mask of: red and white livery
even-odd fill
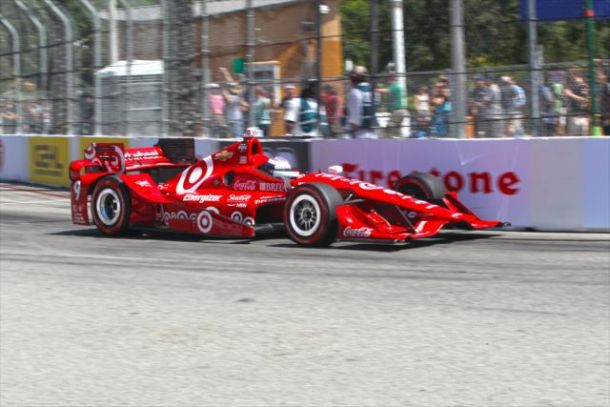
[[[115,143],[93,143],[85,152],[85,159],[71,162],[70,168],[72,220],[75,224],[94,225],[105,235],[121,235],[130,228],[154,228],[207,236],[247,238],[266,233],[285,229],[289,237],[299,244],[309,246],[327,245],[337,240],[371,241],[396,243],[435,235],[443,227],[481,229],[502,226],[502,222],[481,220],[460,202],[455,193],[447,193],[439,180],[429,174],[413,173],[403,178],[391,189],[340,176],[341,167],[330,167],[331,173],[315,172],[303,174],[287,167],[285,162],[265,156],[259,140],[253,137],[246,138],[202,159],[195,161],[193,141],[182,139],[161,139],[155,147],[124,149],[123,145]]]

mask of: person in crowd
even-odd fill
[[[316,101],[317,89],[317,83],[312,81],[303,86],[300,97],[297,98],[299,107],[298,114],[298,119],[294,129],[294,136],[301,137],[315,137],[328,136],[328,124],[326,118],[326,114],[323,106],[319,106],[317,99]]]
[[[225,111],[225,99],[218,83],[211,83],[205,86],[208,91],[207,95],[208,99],[208,104],[211,120],[211,133],[213,137],[225,137],[227,133],[227,126],[224,113]]]
[[[450,94],[450,88],[449,81],[447,77],[448,76],[441,75],[435,84],[432,94],[433,99],[436,98],[440,97],[444,97],[444,95]]]
[[[80,135],[94,134],[95,106],[94,99],[92,95],[87,92],[83,92],[80,97],[79,105],[80,115],[80,120],[77,133]],[[41,120],[40,113],[36,113],[31,115],[37,117],[36,123],[40,123]],[[38,109],[38,105],[37,105],[31,109]]]
[[[397,75],[396,75],[392,69],[386,79],[387,81],[387,87],[385,91],[387,93],[386,102],[386,111],[391,114],[389,120],[384,130],[384,137],[400,137],[402,133],[402,125],[404,118],[408,116],[408,112],[405,105],[404,97],[405,93]]]
[[[606,72],[600,71],[598,81],[599,85],[600,101],[600,116],[603,134],[610,137],[610,79],[609,81],[610,71]]]
[[[564,135],[566,126],[566,110],[565,101],[564,84],[565,80],[563,72],[556,71],[551,74],[551,91],[553,95],[553,108],[554,130],[554,135]]]
[[[293,135],[295,125],[298,119],[299,101],[297,97],[296,89],[295,85],[289,84],[284,87],[284,96],[281,102],[280,107],[284,109],[284,122],[286,135]]]
[[[434,112],[432,120],[431,136],[438,138],[449,137],[449,119],[451,112],[450,91],[448,87],[444,87],[440,92],[441,93],[433,99]]]
[[[414,137],[419,138],[424,138],[428,137],[430,124],[432,116],[430,109],[430,97],[428,87],[424,85],[419,87],[417,92],[414,97],[415,117],[415,132]]]
[[[555,126],[554,119],[554,96],[552,91],[550,87],[540,83],[539,88],[539,95],[541,119],[541,135],[545,137],[549,137],[554,136],[554,130]]]
[[[494,78],[492,74],[487,74],[485,78],[489,90],[490,100],[487,112],[489,123],[487,137],[503,137],[504,135],[505,124],[503,119],[502,98],[502,94],[500,86],[494,82]]]
[[[329,84],[325,84],[324,86],[323,105],[325,110],[329,127],[329,132],[330,136],[335,137],[342,133],[341,122],[341,106],[339,97],[335,88]]]
[[[475,137],[480,138],[489,137],[490,130],[489,132],[490,123],[488,110],[491,104],[491,91],[484,75],[477,75],[474,79],[476,85],[470,96],[470,115],[474,118],[475,133]]]
[[[38,91],[35,83],[31,81],[27,80],[22,83],[21,88],[22,111],[23,117],[22,132],[33,134],[42,132],[42,124],[43,114]],[[80,104],[83,104],[83,97],[81,96]]]
[[[228,91],[224,89],[223,93],[226,105],[225,106],[225,116],[230,132],[233,137],[242,137],[244,132],[244,116],[243,112],[249,110],[249,105],[243,98],[241,95],[241,90],[238,84],[234,82],[230,82],[228,85]]]
[[[353,138],[377,138],[373,128],[375,121],[373,105],[373,97],[371,88],[368,82],[368,73],[365,67],[361,66],[356,66],[350,74],[350,89],[347,98],[347,120]]]
[[[257,86],[255,90],[256,99],[253,105],[255,121],[256,126],[262,131],[263,137],[269,137],[269,130],[271,123],[271,101],[267,94],[267,92],[262,86]]]
[[[564,94],[566,98],[568,106],[568,127],[567,136],[585,136],[589,134],[589,89],[582,75],[578,71],[573,71],[571,78],[571,83],[564,90]]]
[[[518,85],[513,79],[508,76],[503,76],[501,79],[502,84],[501,89],[501,94],[502,104],[504,111],[504,115],[507,119],[506,136],[511,137],[520,137],[524,135],[524,131],[522,122],[524,109],[526,104],[526,96],[522,87]]]
[[[15,104],[9,100],[5,99],[0,100],[0,130],[5,134],[15,134],[17,131],[17,125],[19,116],[17,114]]]

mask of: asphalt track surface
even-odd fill
[[[192,238],[166,234],[134,234],[124,238],[103,238],[94,228],[71,225],[67,192],[0,183],[0,386],[0,406],[13,406],[138,406],[316,406],[526,406],[607,407],[610,403],[610,236],[606,234],[560,234],[506,231],[450,233],[401,247],[342,243],[327,249],[301,249],[284,237],[247,241]]]

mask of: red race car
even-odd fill
[[[253,137],[246,138],[200,160],[195,160],[193,139],[160,139],[155,147],[124,149],[121,144],[107,143],[92,144],[85,152],[85,159],[73,161],[70,166],[72,221],[77,224],[91,225],[91,221],[105,235],[119,235],[131,228],[156,228],[207,236],[234,237],[246,238],[284,229],[293,241],[304,246],[324,246],[338,240],[368,241],[398,243],[412,239],[433,236],[442,228],[481,229],[507,225],[503,222],[482,220],[459,201],[455,193],[447,193],[439,180],[428,173],[413,173],[404,177],[391,189],[340,176],[341,167],[330,167],[331,173],[315,172],[303,174],[291,169],[287,161],[266,156],[259,140]]]

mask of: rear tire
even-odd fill
[[[97,184],[94,189],[91,202],[93,218],[95,224],[99,231],[106,235],[113,236],[123,235],[128,229],[131,211],[131,199],[129,190],[125,184],[117,177],[113,175],[102,178]]]
[[[300,185],[290,192],[284,210],[284,221],[288,235],[295,242],[304,246],[327,246],[336,240],[338,232],[338,225],[336,207],[343,203],[343,199],[337,190],[327,184],[317,183]]]
[[[432,203],[441,204],[443,203],[443,199],[447,192],[446,188],[440,179],[432,174],[415,171],[400,179],[394,186],[394,190],[413,197],[419,200],[427,201]]]

